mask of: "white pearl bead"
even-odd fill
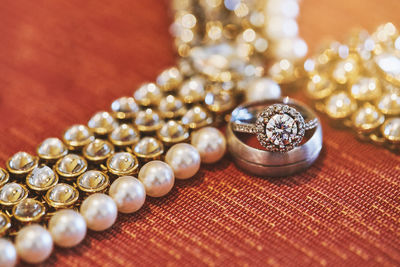
[[[35,264],[40,263],[46,260],[50,255],[53,249],[53,242],[52,238],[50,234],[46,229],[39,225],[33,224],[34,225],[27,226],[21,229],[18,233],[16,237],[15,244],[18,255],[21,259],[28,263]]]
[[[147,195],[153,197],[161,197],[165,195],[170,192],[174,184],[175,179],[173,171],[169,165],[161,161],[151,161],[144,165],[140,170],[139,175],[139,179],[143,184],[146,190]]]
[[[134,177],[130,176],[125,176],[119,178],[113,182],[109,190],[109,194],[113,199],[117,205],[119,211],[123,213],[132,213],[140,209],[143,205],[145,201],[146,197],[146,193],[145,189],[143,185],[139,180]]]
[[[256,101],[268,99],[275,99],[281,97],[281,89],[279,85],[274,81],[272,79],[266,78],[260,78],[253,80],[249,85],[248,89],[246,91],[246,100],[249,101]]]
[[[200,155],[202,162],[207,163],[214,163],[221,159],[224,155],[226,150],[226,141],[224,135],[217,129],[213,127],[205,127],[193,133],[191,143],[198,151]]]
[[[305,57],[308,51],[308,48],[306,43],[303,39],[295,37],[296,38],[288,38],[282,39],[278,41],[274,44],[273,50],[274,54],[277,58],[283,58],[294,61],[302,58]]]
[[[11,241],[8,240],[3,238],[0,238],[0,267],[11,267],[16,265],[17,257],[17,253],[15,248]]]
[[[94,231],[102,231],[107,229],[111,227],[116,221],[118,212],[116,204],[112,198],[104,194],[98,193],[91,195],[84,200],[81,206],[80,211],[86,222],[88,228]]]
[[[54,243],[61,247],[72,247],[78,245],[84,238],[86,234],[87,230],[86,223],[82,215],[75,211],[68,209],[64,209],[56,212],[52,217],[49,222],[49,231],[53,237]]]
[[[269,17],[267,23],[266,21],[266,26],[265,31],[268,37],[272,40],[277,41],[283,38],[292,38],[297,36],[298,34],[298,27],[297,23],[295,19],[287,18],[279,16],[271,16],[273,17]]]
[[[200,155],[196,148],[189,144],[183,143],[179,143],[171,147],[168,151],[165,158],[166,163],[171,166],[177,179],[187,179],[193,177],[198,171],[200,167]]]

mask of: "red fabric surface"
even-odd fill
[[[400,264],[400,156],[370,144],[358,142],[349,132],[332,128],[324,118],[324,148],[321,156],[314,166],[302,174],[282,179],[266,179],[248,176],[234,167],[228,155],[217,165],[204,165],[198,175],[189,181],[178,181],[170,195],[160,199],[148,199],[143,209],[132,215],[121,215],[112,230],[100,233],[90,232],[82,244],[74,249],[57,249],[43,266],[60,266],[117,265],[134,266],[157,265],[164,266],[201,265],[344,266],[395,266]],[[85,123],[94,112],[108,108],[112,100],[122,95],[130,95],[140,83],[153,80],[162,69],[174,63],[172,40],[168,33],[169,18],[167,1],[154,0],[138,1],[122,0],[118,1],[70,0],[56,1],[2,0],[0,12],[0,159],[3,167],[6,159],[15,152],[22,150],[33,152],[40,141],[49,136],[59,136],[66,127],[75,123]],[[391,19],[400,26],[398,0],[345,1],[305,0],[301,5],[300,29],[313,49],[326,33],[342,38],[351,25],[362,25],[372,30],[379,24]]]

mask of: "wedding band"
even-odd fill
[[[320,123],[314,112],[302,103],[288,98],[268,100],[246,103],[236,108],[232,113],[231,121],[228,125],[226,130],[228,145],[228,149],[237,165],[252,174],[263,176],[287,176],[304,170],[314,163],[318,157],[322,148],[322,128]],[[276,152],[255,148],[245,143],[240,135],[241,131],[237,131],[238,125],[254,125],[259,117],[258,115],[264,111],[266,107],[277,104],[286,105],[296,110],[306,122],[312,122],[312,129],[304,127],[304,131],[308,130],[306,134],[302,136],[303,142],[289,150]],[[256,132],[245,131],[251,134]]]

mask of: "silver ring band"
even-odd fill
[[[322,148],[322,128],[317,117],[313,111],[301,103],[293,100],[283,99],[269,100],[249,103],[239,106],[233,111],[231,121],[228,125],[226,130],[228,145],[228,149],[237,165],[251,174],[262,176],[287,176],[304,170],[310,166],[318,157]],[[309,119],[317,119],[316,127],[310,132],[310,136],[305,138],[305,142],[289,151],[280,153],[267,151],[250,146],[241,140],[237,133],[232,130],[233,121],[241,123],[253,123],[256,119],[256,114],[266,106],[276,103],[284,102],[298,109],[303,117]]]

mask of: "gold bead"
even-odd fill
[[[308,96],[312,98],[313,99],[318,100],[323,99],[331,95],[336,88],[335,84],[329,79],[325,76],[319,75],[320,74],[316,74],[311,76],[309,81],[308,81],[306,89],[307,89]]]
[[[183,78],[179,70],[175,67],[172,67],[165,70],[161,73],[159,75],[156,80],[157,84],[161,89],[161,90],[165,92],[169,92],[175,90],[181,83],[183,79]]]
[[[12,214],[13,212],[13,218],[20,222],[27,223],[39,222],[42,219],[46,212],[46,209],[44,205],[40,202],[36,200],[31,198],[26,198],[28,199],[23,200],[13,207]]]
[[[388,93],[384,95],[377,101],[377,106],[380,111],[385,115],[400,115],[400,95],[396,93]]]
[[[138,105],[133,97],[123,97],[116,99],[111,105],[112,115],[116,118],[121,120],[128,119],[133,119],[136,115],[136,114],[139,110],[139,109]]]
[[[211,124],[213,121],[212,115],[202,107],[200,106],[194,106],[183,116],[181,120],[182,124],[188,126],[189,128],[194,130]]]
[[[134,92],[134,97],[137,102],[139,105],[147,107],[148,106],[154,105],[154,106],[158,105],[159,102],[162,96],[162,93],[160,89],[156,84],[152,83],[146,83]]]
[[[0,188],[9,181],[9,175],[7,171],[5,169],[1,168],[0,169]]]
[[[109,141],[116,146],[121,147],[128,146],[132,145],[136,143],[140,140],[140,134],[132,125],[128,124],[121,124],[120,126],[115,129],[114,130],[109,136]]]
[[[89,119],[88,126],[95,134],[100,135],[104,135],[108,134],[114,130],[118,125],[115,119],[111,115],[110,113],[104,111],[96,113],[90,120]]]
[[[105,191],[108,187],[110,183],[108,175],[100,171],[95,170],[91,170],[84,173],[80,176],[78,177],[77,181],[77,185],[78,189],[85,193],[101,193]]]
[[[64,132],[63,139],[64,143],[68,146],[68,149],[73,150],[77,150],[88,144],[94,140],[95,138],[92,132],[87,126],[83,125],[73,125]]]
[[[355,111],[357,107],[357,103],[344,92],[339,92],[330,96],[327,100],[325,104],[325,111],[329,117],[333,118],[334,119],[343,119],[349,116]]]
[[[163,153],[164,151],[164,147],[162,143],[163,142],[161,142],[155,138],[151,137],[143,137],[133,148],[133,152],[138,158],[146,161],[148,160],[152,160],[159,159]]]
[[[64,156],[68,153],[68,150],[64,143],[61,140],[57,138],[49,138],[45,140],[38,146],[37,151],[38,156],[43,160],[48,161],[54,161]]]
[[[48,205],[56,209],[62,209],[66,208],[73,207],[76,202],[78,201],[79,197],[79,191],[71,185],[63,183],[59,183],[48,191],[45,196],[44,199]]]
[[[55,169],[59,176],[63,178],[68,180],[72,180],[80,175],[85,172],[88,166],[87,161],[82,157],[78,155],[74,154],[68,154],[62,158],[57,161],[55,165]]]
[[[136,173],[139,165],[139,163],[136,157],[130,153],[126,152],[121,152],[113,154],[111,157],[109,157],[106,164],[107,166],[108,171],[113,174],[119,176],[125,176],[132,175]]]
[[[400,118],[398,117],[394,117],[396,118],[391,118],[386,120],[385,122],[381,127],[381,132],[385,139],[392,143],[399,144],[400,142]]]
[[[158,112],[154,111],[153,109],[147,108],[147,109],[138,113],[136,118],[135,120],[135,124],[137,128],[140,132],[146,132],[146,133],[155,131],[162,127],[162,121]]]
[[[160,115],[164,118],[171,119],[181,117],[186,113],[186,108],[184,104],[181,99],[172,95],[168,95],[161,100],[158,108]]]
[[[15,205],[27,198],[29,192],[25,186],[17,183],[11,182],[13,183],[8,183],[3,186],[0,190],[0,205],[2,205],[6,207],[10,207]]]
[[[28,174],[30,172],[38,165],[39,158],[35,156],[33,156],[25,152],[19,152],[15,154],[14,154],[6,163],[9,173],[19,176]]]
[[[370,132],[378,128],[385,121],[385,117],[384,116],[376,107],[372,105],[367,103],[356,111],[353,115],[352,118],[353,127],[359,132],[366,133]]]
[[[5,236],[8,231],[11,227],[11,221],[9,217],[5,212],[1,211],[0,212],[0,237]]]
[[[189,133],[188,128],[178,121],[170,120],[161,127],[157,132],[157,136],[162,142],[168,146],[170,146],[174,144],[184,142],[188,140],[190,136]]]
[[[26,185],[31,189],[35,191],[39,191],[40,192],[49,190],[49,189],[57,184],[59,179],[57,174],[49,167],[43,164],[35,168],[26,178]]]
[[[84,147],[82,152],[85,158],[90,162],[94,163],[98,163],[102,162],[112,155],[114,152],[114,146],[109,142],[105,140],[99,139],[95,140]]]
[[[354,99],[362,101],[370,101],[375,99],[381,95],[381,88],[378,79],[377,79],[373,77],[360,77],[357,82],[352,85],[350,89],[351,94]]]

